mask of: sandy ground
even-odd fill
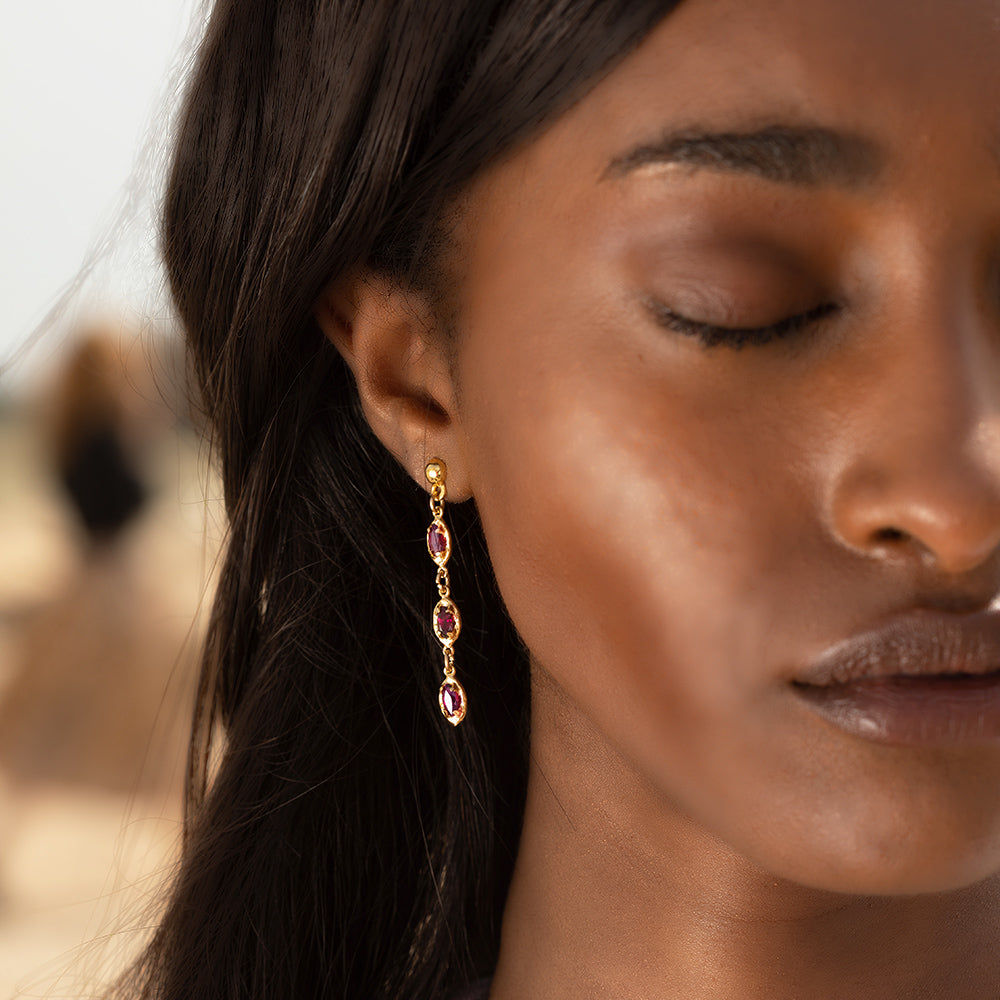
[[[80,533],[51,483],[35,426],[22,420],[0,420],[0,998],[97,996],[95,982],[106,981],[134,949],[151,921],[179,841],[180,787],[195,662],[220,533],[214,491],[195,442],[172,431],[160,434],[150,446],[147,467],[155,492],[147,508],[114,549],[97,556],[81,544]]]
[[[179,821],[172,803],[157,802],[147,797],[130,802],[125,796],[92,789],[50,787],[21,792],[9,805],[0,866],[0,997],[89,997],[124,964],[142,940],[142,929],[155,919],[156,903],[174,857],[179,835]]]

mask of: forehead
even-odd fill
[[[645,91],[649,99],[662,88],[662,98],[679,111],[688,100],[702,112],[724,113],[737,95],[751,107],[755,101],[775,109],[842,115],[903,111],[897,102],[901,92],[909,96],[908,107],[946,106],[951,110],[997,104],[1000,60],[1000,0],[704,0],[684,0],[672,16],[666,18],[619,74],[619,85]]]
[[[522,154],[520,167],[543,175],[554,166],[567,183],[566,168],[591,182],[616,158],[674,128],[745,131],[778,123],[829,128],[869,139],[884,151],[886,164],[914,164],[934,151],[938,168],[949,159],[980,155],[995,160],[1000,148],[1000,0],[684,0],[633,53]]]

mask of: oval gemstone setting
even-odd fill
[[[445,719],[454,726],[458,725],[465,717],[467,704],[465,692],[461,684],[451,676],[441,684],[439,691],[439,706]]]
[[[448,561],[451,553],[451,542],[449,530],[442,520],[434,520],[427,530],[427,546],[429,554],[437,565],[442,566]]]
[[[433,614],[433,626],[436,637],[445,645],[449,647],[457,638],[461,629],[461,619],[457,608],[451,600],[443,598],[435,606]]]

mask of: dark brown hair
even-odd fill
[[[677,4],[653,0],[218,0],[191,79],[164,210],[164,247],[173,295],[186,330],[197,383],[221,463],[231,533],[204,656],[193,746],[184,855],[166,915],[146,955],[119,987],[122,995],[191,1000],[437,998],[494,968],[502,912],[522,818],[527,752],[528,675],[526,657],[504,613],[472,503],[449,509],[458,550],[452,576],[466,612],[461,673],[476,701],[457,731],[442,721],[436,702],[441,657],[428,627],[434,592],[424,540],[427,499],[372,435],[363,418],[349,371],[313,321],[312,309],[326,283],[357,268],[370,268],[401,282],[419,282],[433,271],[441,213],[476,174],[570,105]],[[222,759],[209,783],[204,765],[215,720],[224,732]]]

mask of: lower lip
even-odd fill
[[[980,676],[887,677],[826,686],[794,685],[795,692],[824,718],[849,734],[887,744],[917,746],[947,746],[989,743],[1000,740],[1000,675],[999,671]]]

